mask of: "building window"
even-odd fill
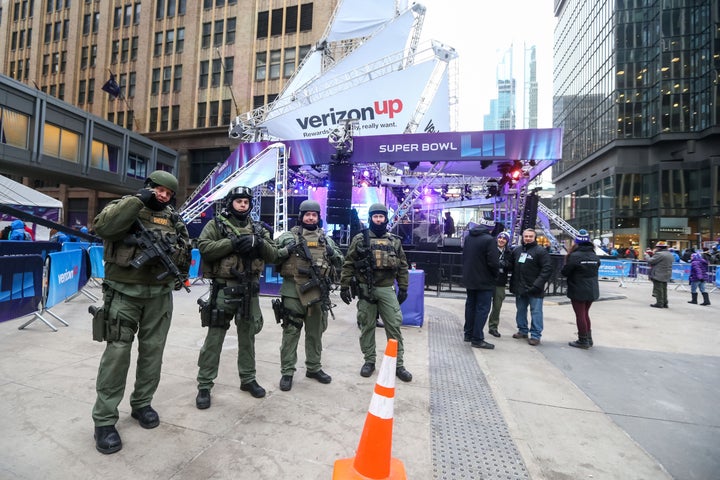
[[[224,20],[215,21],[214,29],[214,38],[213,45],[218,46],[222,45],[223,41],[224,27]]]
[[[209,22],[207,22],[202,24],[202,31],[201,48],[209,48],[211,39],[212,24]]]
[[[122,16],[122,7],[116,7],[114,10],[113,24],[113,28],[118,28],[121,26]]]
[[[88,84],[87,103],[91,105],[94,101],[95,81],[94,79],[90,79],[89,81],[88,79]]]
[[[136,26],[140,23],[141,15],[141,5],[139,2],[134,4],[134,7],[133,22]]]
[[[93,15],[92,33],[96,34],[99,30],[100,18],[100,13],[96,11]]]
[[[223,67],[224,72],[223,79],[223,85],[233,85],[234,57],[225,57]]]
[[[182,65],[177,65],[174,68],[173,92],[180,92],[182,87]]]
[[[104,171],[117,172],[118,168],[118,160],[119,148],[115,146],[93,139],[91,149],[91,167]]]
[[[128,61],[129,51],[129,44],[130,42],[128,38],[124,38],[122,41],[121,60],[122,63],[126,63]]]
[[[156,20],[160,20],[160,19],[164,18],[164,0],[157,0],[156,9]]]
[[[60,58],[60,71],[61,73],[65,73],[66,69],[67,56],[67,52],[62,50]]]
[[[115,64],[118,62],[119,50],[120,41],[118,40],[114,40],[111,44],[111,61],[110,59],[111,64]],[[83,47],[83,50],[85,50],[89,47]]]
[[[117,120],[116,124],[122,127],[124,127],[125,116],[123,111],[119,111],[117,115]]]
[[[166,32],[165,51],[165,55],[169,55],[173,54],[173,51],[175,39],[175,33],[172,29]]]
[[[212,101],[210,102],[209,125],[212,126],[216,126],[218,125],[219,113],[219,102],[217,101]]]
[[[131,25],[132,19],[132,5],[125,5],[124,7],[123,26],[126,27]]]
[[[169,121],[169,107],[165,106],[160,108],[161,109],[160,131],[168,131]]]
[[[132,98],[135,96],[136,86],[136,72],[132,72],[129,74],[128,91],[128,98]]]
[[[132,61],[136,61],[137,59],[138,47],[138,37],[136,36],[131,38],[131,43],[130,60]]]
[[[199,84],[199,88],[208,88],[209,65],[209,61],[205,61],[201,61],[200,63]]]
[[[97,45],[91,45],[90,48],[90,60],[89,64],[92,68],[96,66],[97,52]]]
[[[253,107],[251,108],[255,109],[259,108],[265,105],[265,99],[264,95],[257,95],[253,97]]]
[[[42,71],[43,75],[47,75],[49,72],[49,54],[45,54],[44,56],[43,54],[43,60]]]
[[[57,74],[59,70],[59,53],[53,53],[52,56],[52,63],[51,70],[52,74]]]
[[[283,76],[285,78],[289,78],[293,73],[295,69],[296,52],[294,48],[289,48],[284,51]]]
[[[157,122],[158,108],[154,107],[150,109],[150,113],[149,132],[153,132],[157,131]]]
[[[300,5],[300,32],[308,31],[312,30],[313,20],[313,3],[309,3]]]
[[[298,6],[290,6],[286,8],[285,16],[286,14],[285,23],[285,34],[292,34],[297,32]]]
[[[159,93],[160,79],[160,68],[155,68],[152,70],[151,89],[151,95],[156,95]]]
[[[70,162],[75,163],[79,162],[80,141],[81,135],[75,132],[45,122],[43,130],[43,154]]]
[[[225,44],[232,44],[235,42],[236,26],[236,18],[234,17],[226,20],[226,33]]]
[[[162,54],[163,38],[163,33],[158,31],[155,35],[154,56],[159,56]]]
[[[168,0],[167,5],[167,16],[170,17],[174,17],[175,15],[176,5],[176,1],[174,0]]]
[[[267,52],[258,52],[256,55],[255,80],[258,81],[262,81],[266,79],[266,73],[267,65],[266,61],[267,57]]]
[[[278,36],[282,34],[283,12],[282,7],[277,9],[273,9],[271,13],[270,22],[271,22],[270,27],[270,36]]]
[[[180,105],[174,105],[171,110],[171,122],[170,127],[171,131],[175,131],[179,130]]]
[[[182,53],[184,49],[184,43],[185,29],[186,28],[182,27],[177,29],[176,50],[175,48],[176,53]]]
[[[86,91],[86,80],[81,80],[79,83],[78,93],[78,97],[77,101],[79,105],[83,105],[85,103]]]
[[[199,128],[204,128],[206,125],[206,107],[207,107],[206,103],[198,103],[197,107],[198,107],[197,119],[197,123],[196,127]]]
[[[29,117],[21,113],[11,110],[0,105],[0,143],[9,145],[23,149],[28,149],[28,145],[29,131],[28,127],[29,123]]]
[[[82,34],[87,36],[90,32],[91,26],[91,16],[90,14],[86,14],[83,18]]]
[[[269,78],[272,79],[276,79],[280,78],[281,53],[281,50],[272,50],[270,53]]]
[[[88,46],[84,46],[81,50],[81,61],[80,65],[81,69],[86,69],[88,65],[89,57],[89,48]],[[112,58],[116,59],[116,55]],[[112,61],[113,64],[116,61]]]
[[[172,67],[163,67],[162,93],[170,93],[172,74]]]
[[[211,86],[216,87],[220,85],[221,76],[222,72],[222,61],[219,59],[213,59],[212,63],[212,67]]]
[[[221,125],[229,125],[231,119],[232,113],[231,104],[231,100],[222,100],[222,112]]]
[[[186,13],[186,0],[178,0],[178,15],[185,15]]]
[[[53,41],[57,42],[61,39],[62,27],[62,23],[60,22],[55,22],[53,25]]]
[[[45,25],[44,36],[44,43],[50,43],[50,42],[52,38],[52,25],[53,24],[49,23]]]
[[[266,38],[268,37],[268,31],[269,11],[262,11],[257,13],[256,37],[257,39]]]

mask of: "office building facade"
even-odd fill
[[[610,243],[642,249],[660,239],[680,248],[715,241],[720,234],[720,4],[713,0],[555,0],[555,14],[558,20],[554,43],[554,126],[563,128],[563,159],[553,167],[553,181],[556,185],[555,206],[558,212],[575,227],[588,229],[594,237]]]
[[[0,72],[10,77],[123,127],[148,137],[178,152],[181,189],[178,196],[181,202],[216,164],[225,160],[238,144],[227,137],[230,119],[273,100],[327,27],[338,0],[72,0],[11,0],[0,7]],[[103,195],[84,188],[70,188],[56,184],[50,179],[24,178],[23,182],[61,200],[69,211],[87,210],[88,218],[97,213],[88,210],[88,197]]]

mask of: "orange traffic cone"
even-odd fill
[[[406,474],[403,463],[396,458],[391,458],[395,375],[397,358],[397,340],[389,339],[387,345],[384,358],[378,374],[378,378],[370,404],[364,427],[355,457],[337,460],[334,465],[333,480],[407,480]]]

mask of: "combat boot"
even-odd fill
[[[366,377],[370,377],[374,371],[375,369],[375,363],[371,362],[365,362],[361,369],[360,374],[361,376]]]
[[[593,342],[591,330],[588,330],[587,335],[588,343],[591,348],[593,346]]]
[[[119,451],[122,447],[121,439],[114,425],[105,426],[95,427],[94,437],[96,442],[96,449],[103,454],[111,454]]]
[[[266,393],[265,389],[258,384],[256,380],[252,381],[241,385],[240,390],[249,392],[254,398],[260,398],[265,397]]]
[[[211,397],[209,389],[199,389],[198,393],[196,397],[196,407],[199,409],[208,409],[211,405]]]
[[[138,409],[131,412],[131,417],[138,420],[141,427],[147,429],[151,429],[157,427],[159,424],[159,416],[157,412],[149,405]]]
[[[688,301],[688,303],[693,304],[697,304],[698,293],[691,293],[691,301]]]
[[[707,292],[703,292],[702,294],[703,298],[703,303],[699,305],[708,306],[706,305],[711,305],[709,298],[709,294]]]
[[[404,382],[410,382],[412,379],[412,374],[408,371],[406,370],[404,366],[400,366],[396,368],[396,375],[398,378]]]
[[[282,375],[279,383],[279,387],[281,391],[289,391],[292,389],[293,377],[292,375]]]

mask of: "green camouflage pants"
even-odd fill
[[[361,298],[357,304],[357,320],[361,330],[360,339],[360,346],[365,362],[376,363],[376,343],[375,338],[376,320],[378,313],[385,326],[384,330],[388,339],[394,339],[398,341],[397,362],[397,367],[403,366],[403,342],[401,330],[402,314],[393,286],[387,287],[374,287],[374,297],[378,300],[375,304]],[[360,285],[364,297],[367,295],[366,285]]]

